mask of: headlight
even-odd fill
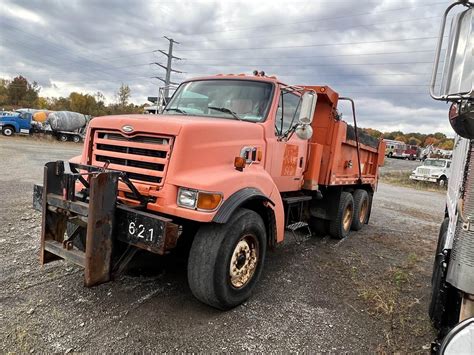
[[[194,208],[196,207],[197,199],[198,192],[195,190],[183,189],[185,188],[180,188],[178,193],[178,197],[177,204],[182,207],[195,209]]]
[[[179,188],[177,202],[178,206],[186,208],[207,211],[212,211],[216,209],[220,204],[223,198],[221,193],[207,192],[187,189],[185,188]]]

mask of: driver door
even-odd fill
[[[268,148],[272,151],[271,165],[269,171],[280,192],[300,190],[303,182],[303,173],[305,169],[307,150],[307,141],[298,138],[294,133],[289,140],[281,139],[293,125],[297,124],[301,106],[300,96],[292,91],[281,89],[278,108],[275,119],[275,136],[268,141]]]

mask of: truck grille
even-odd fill
[[[92,164],[102,166],[107,163],[109,169],[117,170],[126,172],[128,177],[132,180],[157,186],[161,186],[165,176],[173,142],[173,138],[168,136],[161,136],[140,134],[129,137],[115,131],[105,131],[99,130],[94,132],[92,150]]]
[[[423,168],[419,168],[417,169],[418,171],[418,175],[429,176],[430,174],[430,169]]]

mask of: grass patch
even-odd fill
[[[389,172],[385,172],[380,175],[380,181],[390,184],[401,186],[408,187],[420,190],[439,192],[445,193],[447,188],[443,187],[439,187],[436,183],[420,181],[416,181],[409,179],[411,172],[405,171],[391,171]]]

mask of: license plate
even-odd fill
[[[115,225],[117,238],[122,241],[152,252],[160,254],[164,254],[166,250],[173,248],[176,244],[178,233],[178,226],[169,219],[146,212],[140,211],[124,206],[117,206],[115,218],[116,220]]]

